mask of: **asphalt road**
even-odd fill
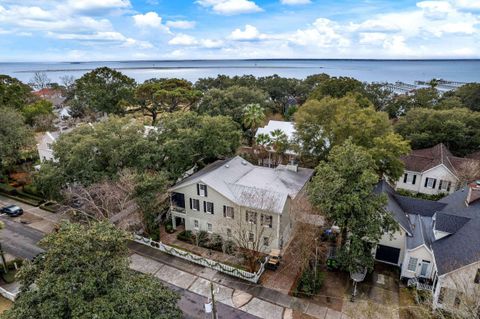
[[[16,257],[31,259],[43,251],[37,244],[43,237],[45,235],[41,232],[32,228],[15,221],[12,221],[12,218],[7,216],[0,216],[0,220],[4,222],[5,228],[0,231],[0,240],[4,251]]]

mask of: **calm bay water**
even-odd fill
[[[304,78],[310,74],[325,73],[334,76],[350,76],[366,82],[388,82],[392,83],[398,81],[412,83],[417,80],[427,81],[433,78],[464,82],[480,82],[480,60],[199,60],[189,61],[134,61],[112,62],[56,62],[34,63],[0,63],[0,74],[7,74],[26,82],[31,80],[36,71],[46,72],[51,81],[60,82],[60,76],[71,75],[78,79],[85,73],[97,67],[105,66],[116,69],[133,78],[138,82],[142,82],[147,79],[171,77],[184,78],[191,81],[195,81],[199,78],[216,76],[222,74],[233,76],[238,75],[251,74],[255,76],[264,76],[276,74],[285,77]]]

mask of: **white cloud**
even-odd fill
[[[480,10],[480,1],[476,0],[453,0],[452,3],[455,7],[462,9],[469,10]]]
[[[81,12],[89,14],[100,15],[113,10],[124,9],[128,8],[132,5],[129,0],[70,0],[67,2],[67,6],[75,11]]]
[[[167,26],[171,28],[184,29],[191,29],[195,27],[196,23],[195,21],[179,20],[175,21],[168,21],[166,24]]]
[[[203,39],[200,41],[200,45],[204,48],[208,48],[212,49],[215,48],[219,48],[223,47],[224,43],[224,41],[220,40],[207,39]]]
[[[95,42],[97,45],[99,42],[104,43],[115,43],[119,44],[123,46],[135,46],[142,49],[148,48],[152,48],[154,46],[147,41],[141,41],[131,38],[126,37],[122,34],[118,32],[98,32],[89,34],[67,33],[56,33],[50,32],[47,34],[51,37],[62,40],[75,40],[87,42]]]
[[[256,27],[246,24],[244,30],[242,30],[238,28],[233,31],[229,36],[228,38],[232,40],[243,41],[247,41],[263,39],[267,38],[267,36],[263,34],[260,33]]]
[[[258,6],[254,1],[248,0],[198,0],[197,3],[204,7],[211,7],[214,12],[219,14],[226,15],[235,15],[239,14],[260,12],[264,10]]]
[[[295,44],[305,46],[328,47],[346,47],[350,45],[350,40],[345,36],[340,33],[341,29],[341,26],[333,21],[323,18],[318,18],[310,28],[297,30],[296,32],[288,36],[288,40]]]
[[[362,44],[383,44],[383,43],[387,38],[387,34],[379,32],[361,32],[359,35],[359,43]]]
[[[311,3],[311,1],[309,0],[280,0],[281,4],[288,5],[302,5]]]
[[[192,46],[198,44],[198,41],[193,37],[189,35],[183,34],[178,34],[167,43],[171,45],[186,46]]]
[[[162,23],[162,18],[155,12],[149,12],[145,14],[138,14],[133,16],[134,22],[136,26],[143,28],[149,27],[153,28],[157,28],[161,27]]]

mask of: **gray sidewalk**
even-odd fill
[[[315,318],[324,319],[328,318],[337,319],[348,319],[346,315],[332,309],[319,306],[306,300],[286,295],[274,290],[255,284],[250,283],[186,261],[161,252],[153,248],[134,242],[130,242],[129,247],[134,253],[131,257],[131,268],[143,272],[152,274],[165,281],[201,295],[206,295],[208,284],[211,280],[222,296],[219,302],[242,310],[261,318],[284,319],[293,318],[293,311],[307,314]]]

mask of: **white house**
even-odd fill
[[[280,165],[275,168],[262,167],[253,165],[237,155],[232,159],[217,161],[178,183],[170,189],[171,201],[171,217],[174,228],[181,224],[185,225],[185,230],[198,231],[205,231],[219,234],[226,239],[233,236],[243,236],[252,242],[261,239],[254,237],[262,236],[262,243],[258,250],[267,252],[271,249],[282,249],[288,241],[292,225],[291,221],[292,203],[295,198],[304,192],[305,186],[313,174],[313,169],[299,168],[292,165]]]
[[[414,150],[408,155],[401,158],[405,165],[405,171],[403,175],[396,183],[396,189],[404,189],[416,193],[420,193],[432,195],[443,193],[447,194],[452,193],[458,188],[462,172],[465,172],[470,164],[476,162],[476,160],[453,156],[444,144],[440,143],[430,148]]]
[[[56,141],[60,135],[60,132],[56,131],[57,132],[47,132],[42,135],[37,141],[38,141],[37,145],[37,149],[39,156],[40,160],[42,163],[46,161],[54,160],[54,158],[52,146]]]
[[[399,225],[400,231],[396,233],[392,239],[386,235],[381,240],[375,251],[375,258],[379,261],[399,266],[401,270],[401,277],[409,280],[409,284],[413,284],[420,288],[432,291],[434,307],[440,307],[450,310],[459,308],[467,296],[474,292],[480,300],[480,181],[471,184],[437,201],[422,200],[398,195],[386,182],[382,181],[377,187],[375,191],[386,195],[388,200],[387,210],[391,213]]]

